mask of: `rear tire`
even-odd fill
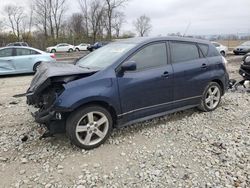
[[[225,51],[221,51],[220,53],[224,58],[226,55]]]
[[[57,50],[53,49],[52,48],[51,53],[56,53],[56,51]]]
[[[206,112],[212,111],[216,109],[219,105],[221,100],[222,92],[221,86],[217,83],[216,82],[212,82],[208,84],[208,85],[205,89],[203,93],[201,101],[199,106],[198,107],[199,110]]]
[[[35,63],[33,67],[33,71],[36,73],[38,67],[41,63],[42,62],[39,62]]]
[[[79,48],[75,48],[77,49],[75,50],[79,52],[81,50]]]
[[[93,149],[99,146],[105,142],[110,135],[112,130],[113,124],[113,122],[111,114],[104,108],[100,106],[94,105],[89,105],[91,106],[86,106],[75,111],[69,116],[66,122],[66,132],[71,142],[78,147],[84,149],[88,150]]]
[[[70,53],[73,52],[73,49],[70,48],[68,52]]]

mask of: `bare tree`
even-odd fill
[[[37,27],[43,33],[45,37],[46,40],[48,36],[48,18],[50,9],[48,4],[48,0],[34,0],[34,12],[35,20],[34,20]]]
[[[114,18],[115,10],[116,10],[120,7],[125,5],[124,4],[129,0],[105,0],[106,4],[106,8],[107,20],[108,20],[107,25],[107,37],[110,41],[112,38],[112,19]]]
[[[12,5],[6,5],[4,9],[7,14],[8,18],[8,22],[9,22],[8,26],[12,29],[13,34],[17,37],[18,40],[20,40],[21,32],[21,25],[23,20],[25,16],[23,7]]]
[[[62,24],[62,20],[64,15],[66,11],[66,7],[65,2],[66,4],[66,0],[49,0],[51,14],[52,14],[55,30],[56,38],[60,37],[59,36],[60,28]]]
[[[30,2],[29,11],[29,18],[27,19],[29,19],[28,23],[29,33],[31,33],[32,28],[33,24],[33,20],[34,10],[34,6],[33,1]]]
[[[102,5],[101,0],[93,0],[90,5],[89,14],[89,20],[91,27],[92,32],[93,42],[95,42],[97,37],[98,31],[100,34],[101,30],[100,29],[104,14],[104,9],[105,11],[103,4]]]
[[[142,36],[148,35],[148,34],[152,28],[151,22],[150,18],[145,15],[143,15],[138,18],[137,19],[133,24],[135,28],[136,31],[138,32],[139,36],[144,37]]]
[[[52,38],[56,37],[57,38],[59,37],[60,29],[62,25],[64,14],[65,16],[66,8],[66,0],[34,0],[34,10],[37,26],[38,28],[42,29],[46,38],[49,34]]]
[[[89,8],[89,1],[87,0],[78,0],[79,4],[81,8],[84,19],[84,30],[85,36],[87,36],[88,38],[89,34],[89,14],[88,16]]]
[[[115,31],[115,32],[117,39],[120,35],[120,32],[122,25],[125,21],[125,14],[122,12],[116,12],[114,15],[113,21],[112,23],[112,27]]]
[[[80,35],[83,33],[84,29],[84,16],[80,13],[74,13],[70,18],[68,24],[69,26],[75,34],[79,36]]]

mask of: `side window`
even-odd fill
[[[16,48],[16,56],[30,55],[31,55],[31,50],[28,49]]]
[[[221,46],[217,43],[212,43],[215,47],[219,47]]]
[[[7,57],[12,56],[12,48],[8,48],[6,49],[0,50],[0,57]]]
[[[208,45],[204,44],[198,44],[200,49],[201,49],[202,52],[205,57],[209,56],[208,55],[208,49],[209,49]]]
[[[137,66],[137,70],[141,70],[149,68],[157,67],[162,66],[167,64],[167,57],[166,44],[164,43],[159,43],[155,44],[152,44],[148,46],[145,47],[130,58],[129,61],[135,61],[135,62]]]
[[[172,62],[175,63],[197,59],[199,58],[199,53],[198,49],[196,45],[192,43],[182,42],[170,42],[171,50],[171,52]]]
[[[210,45],[209,48],[208,57],[211,57],[220,56],[220,53],[219,52],[214,45]]]
[[[40,53],[34,50],[30,50],[30,54],[33,55],[40,54]]]

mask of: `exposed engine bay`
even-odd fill
[[[39,67],[32,81],[29,89],[28,89],[26,94],[27,98],[27,104],[30,106],[31,112],[35,119],[37,123],[46,125],[49,130],[50,128],[49,126],[53,120],[61,120],[61,114],[56,112],[55,112],[53,108],[57,98],[64,90],[64,85],[72,81],[86,77],[87,77],[97,72],[97,70],[92,70],[79,67],[75,65],[70,64],[48,63],[42,63]]]

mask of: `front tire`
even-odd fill
[[[221,86],[217,83],[215,82],[211,82],[206,88],[203,93],[202,97],[201,102],[198,108],[202,111],[206,112],[215,110],[218,106],[219,105],[221,100],[222,92]]]
[[[90,105],[92,106],[87,106],[79,109],[72,113],[68,118],[66,124],[66,132],[70,139],[72,143],[80,148],[88,150],[93,149],[99,146],[105,142],[110,135],[112,130],[113,124],[113,122],[111,114],[104,108],[100,106],[94,105]]]

